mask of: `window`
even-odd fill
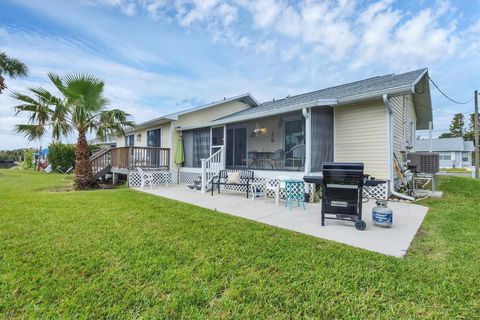
[[[468,156],[468,154],[467,153],[463,153],[462,157],[462,161],[464,162],[468,162],[469,161]]]
[[[125,138],[125,146],[134,146],[134,135],[132,134],[130,135],[126,135]]]
[[[161,147],[161,129],[154,129],[156,130],[151,130],[147,131],[147,146],[150,147]]]
[[[452,160],[451,157],[451,153],[449,152],[439,152],[439,159],[442,160]]]

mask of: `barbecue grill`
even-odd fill
[[[354,222],[356,230],[365,230],[366,224],[362,219],[362,201],[364,181],[365,180],[363,163],[341,163],[330,162],[323,164],[322,199],[322,203],[321,222],[324,227],[326,219],[341,220]]]

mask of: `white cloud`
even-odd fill
[[[135,115],[135,120],[140,121],[178,109],[249,91],[255,94],[259,100],[277,98],[385,73],[403,71],[421,66],[430,66],[432,77],[455,78],[467,87],[469,77],[464,76],[474,64],[472,56],[480,49],[480,21],[470,26],[450,1],[439,1],[431,5],[423,3],[415,6],[392,0],[362,2],[343,0],[203,0],[84,0],[84,5],[59,3],[54,13],[46,6],[32,0],[21,0],[22,4],[62,25],[68,26],[74,30],[75,37],[60,37],[32,31],[21,32],[10,26],[0,27],[0,48],[28,63],[31,71],[30,80],[7,81],[11,88],[29,85],[46,85],[46,72],[84,71],[93,73],[107,81],[106,92],[113,105],[121,107]],[[2,132],[12,125],[11,110],[4,107],[13,103],[4,94],[0,99]],[[452,105],[441,105],[437,114],[447,115]],[[121,18],[111,14],[111,10],[98,10],[101,6],[123,12]],[[0,135],[0,148],[18,138],[6,139]],[[84,24],[86,15],[91,19],[92,24]],[[463,98],[463,92],[457,92],[458,98]],[[454,62],[463,59],[464,64]],[[442,127],[446,120],[440,119]],[[68,6],[76,6],[74,11]]]

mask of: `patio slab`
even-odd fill
[[[188,190],[185,185],[171,185],[152,188],[135,189],[163,197],[188,203],[205,208],[220,211],[232,215],[329,240],[396,257],[403,257],[407,251],[428,210],[425,206],[414,204],[398,202],[389,202],[388,206],[394,211],[394,225],[390,228],[382,228],[374,226],[371,219],[371,212],[376,203],[372,199],[363,204],[364,220],[367,225],[367,229],[363,231],[358,231],[354,228],[353,223],[333,220],[327,220],[325,226],[321,227],[321,203],[306,203],[306,210],[294,206],[292,210],[285,208],[282,201],[277,208],[271,198],[265,202],[262,197],[252,201],[246,198],[244,194],[226,191],[212,196],[208,193],[204,194],[194,191]]]

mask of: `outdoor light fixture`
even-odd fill
[[[257,136],[257,137],[261,134],[262,134],[266,133],[267,129],[266,128],[262,126],[263,127],[260,127],[258,121],[256,124],[256,128],[252,131],[251,136],[254,137],[252,136]]]
[[[137,142],[140,142],[141,140],[141,134],[137,134]]]

